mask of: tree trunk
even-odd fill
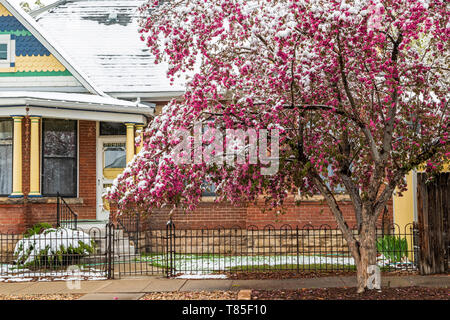
[[[358,241],[359,246],[357,248],[358,253],[355,259],[357,271],[357,285],[358,293],[364,292],[367,289],[369,289],[368,285],[369,279],[372,273],[368,271],[369,266],[376,266],[376,258],[377,254],[376,243],[376,223],[371,215],[367,217],[369,215],[364,215],[362,226]],[[373,285],[371,288],[374,289]]]

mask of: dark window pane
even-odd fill
[[[126,127],[123,123],[107,122],[100,122],[100,135],[126,135]]]
[[[8,51],[8,45],[6,44],[0,44],[0,60],[6,60],[8,55],[7,53]]]
[[[43,144],[44,148],[44,157],[76,157],[76,121],[58,120],[45,120],[44,123],[43,135],[45,143]]]
[[[60,158],[44,158],[43,167],[44,165],[43,190],[45,195],[55,195],[59,192],[63,196],[70,196],[68,197],[76,196],[77,190],[76,186],[77,176],[77,172],[76,159]]]
[[[12,143],[13,133],[13,121],[8,119],[0,119],[0,142],[11,143]]]
[[[215,184],[206,182],[204,182],[202,186],[202,196],[215,196],[216,194],[215,190],[216,188]]]
[[[43,119],[43,159],[42,182],[42,189],[43,195],[54,196],[59,192],[61,195],[75,197],[77,193],[77,122],[71,120],[49,119]]]
[[[107,168],[125,168],[126,166],[126,147],[124,146],[122,147],[107,147],[104,152],[105,162],[104,167]]]
[[[0,119],[0,195],[9,195],[12,191],[12,152],[13,154],[12,146],[13,128],[13,124],[12,120],[8,120]]]

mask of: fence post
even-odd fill
[[[299,267],[300,269],[298,258],[298,253],[299,249],[298,242],[298,224],[295,228],[295,233],[297,240],[297,274],[299,271]]]
[[[60,196],[58,191],[57,196],[57,226],[59,229],[60,225]]]
[[[107,265],[107,278],[109,279],[114,279],[113,261],[112,261],[114,257],[114,244],[113,246],[114,240],[114,225],[110,222],[109,222],[106,227],[106,238],[107,246],[106,251]],[[119,271],[120,273],[120,269],[119,267]]]
[[[419,265],[421,260],[419,254],[420,256],[420,246],[419,248],[420,240],[420,231],[417,222],[414,222],[412,227],[413,239],[412,241],[413,245],[414,264],[417,270],[420,270],[420,266]]]
[[[167,260],[166,269],[166,274],[167,278],[168,278],[173,275],[174,269],[174,239],[175,235],[174,232],[175,226],[172,220],[171,219],[167,222],[166,227],[166,247],[167,257],[166,262]]]
[[[139,251],[140,232],[140,214],[139,212],[135,213],[137,214],[136,231],[136,246],[135,253],[137,254]]]

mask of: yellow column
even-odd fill
[[[14,126],[13,149],[13,191],[10,197],[23,197],[22,186],[22,128],[22,124],[23,116],[13,116],[14,122]]]
[[[136,154],[138,154],[142,148],[143,146],[143,133],[144,125],[142,124],[136,124],[136,133],[140,135],[140,143],[138,147],[136,149]]]
[[[400,232],[401,238],[406,237],[408,244],[408,250],[410,253],[408,258],[412,261],[414,257],[412,252],[413,250],[413,240],[411,235],[405,236],[405,233],[408,234],[412,232],[412,224],[414,221],[414,199],[415,195],[414,188],[416,188],[413,182],[413,178],[414,172],[412,171],[404,178],[406,179],[408,190],[402,193],[402,197],[398,196],[398,190],[394,193],[393,200],[394,210],[393,215],[395,227],[395,233]]]
[[[133,123],[125,123],[126,127],[126,160],[128,164],[133,158],[135,153],[135,148],[134,150],[135,144],[135,138],[134,140],[135,134],[134,130],[135,124]]]
[[[41,197],[40,188],[40,181],[39,150],[39,132],[40,116],[30,116],[31,126],[31,136],[30,143],[31,141],[30,154],[30,190],[29,197]]]

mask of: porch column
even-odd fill
[[[135,134],[134,130],[135,124],[133,123],[125,123],[126,127],[126,162],[128,163],[133,159],[135,152],[135,148],[134,150],[135,144],[135,138],[134,140]]]
[[[10,197],[13,198],[18,198],[23,197],[22,186],[22,147],[23,149],[22,140],[22,124],[23,116],[12,116],[14,122],[13,145],[13,191]]]
[[[39,149],[39,132],[40,116],[30,116],[31,126],[31,132],[30,145],[31,143],[30,152],[30,190],[29,197],[41,197],[40,186],[40,171],[39,160],[40,156]]]
[[[136,147],[136,154],[138,154],[142,148],[143,146],[143,133],[144,125],[142,124],[136,124],[136,133],[138,133],[140,137],[140,143],[138,147]]]

